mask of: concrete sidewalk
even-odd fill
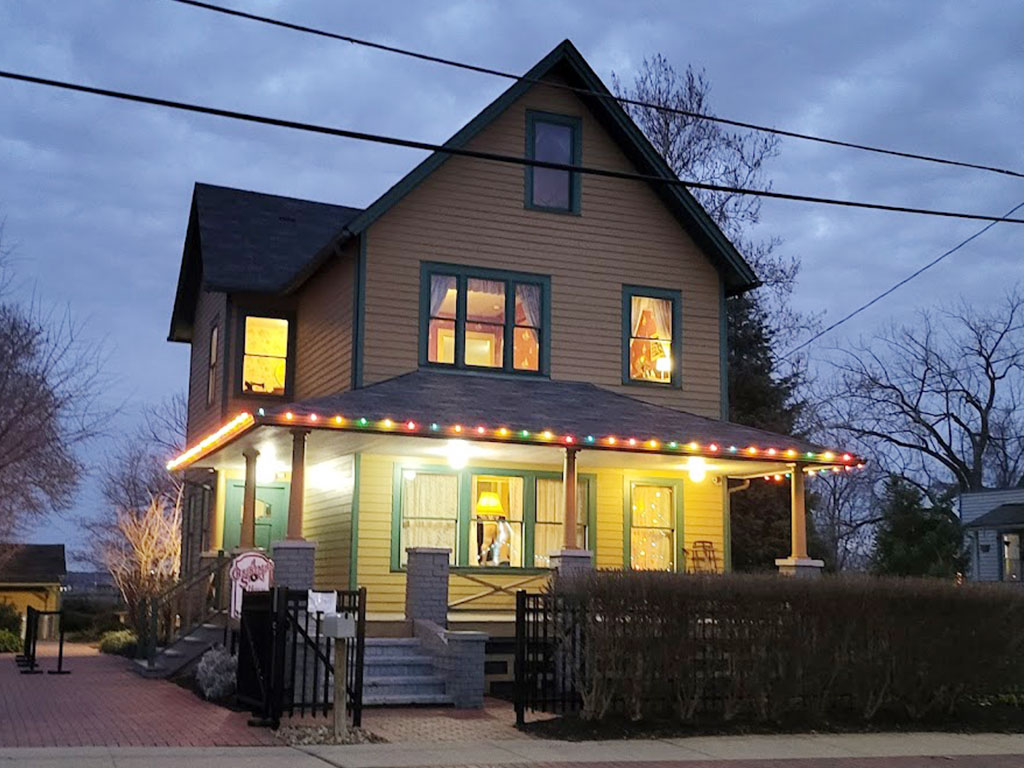
[[[460,742],[431,742],[295,748],[281,747],[228,747],[181,748],[101,747],[0,749],[0,767],[13,766],[60,768],[161,768],[184,765],[194,768],[230,768],[257,764],[264,768],[309,768],[333,765],[342,768],[405,768],[435,766],[499,766],[516,765],[573,766],[580,768],[585,764],[604,768],[645,762],[694,768],[724,761],[732,768],[764,768],[797,764],[808,768],[850,766],[881,768],[925,768],[941,757],[944,768],[1006,768],[1024,765],[1024,734],[981,734],[911,733],[903,734],[880,734],[695,737],[678,739],[583,742],[532,740]]]

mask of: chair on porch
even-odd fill
[[[713,542],[708,540],[697,540],[693,542],[691,553],[691,571],[694,573],[719,573],[718,564],[716,551]]]

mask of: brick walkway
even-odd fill
[[[515,728],[515,713],[512,704],[501,700],[486,698],[483,710],[457,710],[449,708],[366,708],[363,713],[363,727],[392,743],[424,741],[435,742],[461,742],[532,739],[531,735]]]
[[[89,646],[69,644],[65,653],[65,668],[71,670],[71,675],[21,675],[11,654],[0,654],[0,747],[121,746],[210,746],[279,744],[269,730],[246,726],[247,716],[203,701],[192,693],[166,681],[142,679],[129,668],[130,662],[124,658],[101,655]],[[43,670],[56,668],[56,645],[40,643],[39,658]]]

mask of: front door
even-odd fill
[[[289,488],[288,483],[275,483],[257,486],[256,493],[255,522],[255,546],[269,551],[272,542],[285,538],[287,529],[288,500]],[[226,491],[223,549],[230,550],[239,546],[240,539],[244,492],[244,481],[228,481]]]
[[[1003,556],[1002,558],[1003,566],[1002,581],[1017,581],[1021,580],[1021,550],[1020,533],[1002,533],[1001,538],[1003,549]]]

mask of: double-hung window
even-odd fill
[[[528,159],[560,164],[577,166],[581,164],[581,120],[575,117],[532,111],[527,111],[527,142],[526,151]],[[527,208],[564,213],[580,213],[581,174],[562,169],[532,166],[525,167],[525,202]]]
[[[681,532],[677,530],[677,524],[681,519],[681,488],[678,482],[666,481],[630,482],[626,531],[629,567],[635,570],[654,570],[675,571],[680,564],[681,554],[679,547]]]
[[[670,386],[680,386],[681,334],[681,299],[679,291],[632,286],[624,286],[622,299],[623,341],[623,383],[643,383]]]
[[[291,325],[287,317],[263,316],[251,314],[242,317],[242,355],[240,377],[242,393],[246,395],[263,395],[280,396],[286,393],[291,372],[289,368],[290,348],[292,344]]]
[[[421,364],[443,367],[530,373],[547,373],[549,325],[549,278],[544,276],[430,263],[424,263],[421,275]]]
[[[206,401],[208,406],[213,405],[216,395],[216,388],[217,370],[219,363],[220,356],[219,351],[219,326],[215,323],[211,328],[209,340]]]

